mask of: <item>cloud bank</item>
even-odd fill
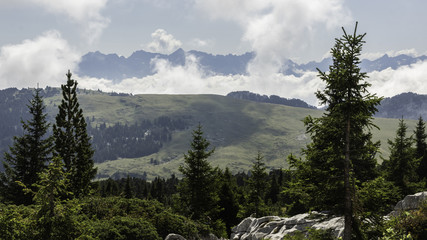
[[[279,1],[273,0],[256,0],[252,1],[240,0],[233,1],[223,0],[195,0],[196,7],[209,16],[214,19],[221,19],[236,22],[244,29],[244,35],[241,40],[248,42],[256,53],[256,57],[250,65],[248,69],[252,76],[257,76],[260,80],[276,73],[283,66],[284,60],[297,54],[311,44],[313,33],[317,29],[326,30],[341,26],[351,20],[351,14],[343,5],[343,0],[298,0],[300,1],[286,0]]]
[[[187,55],[185,66],[175,66],[163,59],[156,59],[151,62],[156,74],[142,78],[129,78],[117,83],[107,79],[91,78],[74,74],[74,78],[79,82],[79,87],[96,90],[100,89],[107,92],[121,92],[137,94],[219,94],[223,95],[232,91],[245,90],[268,95],[273,94],[289,98],[300,98],[313,105],[317,105],[317,100],[313,92],[324,88],[324,84],[317,76],[317,72],[302,72],[300,76],[286,75],[279,73],[270,74],[264,81],[258,81],[251,75],[237,75],[219,76],[205,71],[199,64],[199,60],[192,55]],[[65,74],[68,69],[75,71],[80,60],[81,54],[71,47],[61,36],[58,31],[48,31],[33,39],[29,39],[17,44],[0,47],[0,89],[13,86],[19,88],[36,87],[38,82],[41,87],[50,86],[57,87],[65,82]],[[376,93],[380,96],[390,97],[403,92],[414,92],[422,94],[427,93],[427,87],[424,83],[427,77],[427,61],[420,62],[394,70],[390,68],[381,71],[370,72],[367,81],[373,84],[369,92]]]
[[[58,31],[48,31],[33,39],[24,40],[22,43],[14,45],[7,45],[0,48],[0,88],[5,88],[13,86],[19,88],[36,87],[38,82],[41,87],[48,86],[59,86],[61,81],[62,83],[65,78],[66,69],[75,69],[79,61],[81,55],[70,46],[67,41],[63,39]]]
[[[421,61],[414,64],[407,66],[403,66],[395,70],[388,68],[380,72],[376,71],[369,73],[370,78],[368,80],[372,85],[371,92],[378,93],[378,95],[386,97],[391,97],[398,94],[405,92],[412,92],[422,94],[427,94],[427,85],[424,83],[427,79],[427,61]]]
[[[149,76],[142,78],[129,78],[115,84],[111,81],[106,79],[99,79],[82,77],[79,81],[81,87],[92,89],[101,89],[108,92],[112,91],[139,94],[217,94],[224,95],[232,91],[246,90],[261,94],[274,95],[290,98],[299,98],[313,105],[317,106],[318,102],[314,94],[315,91],[324,89],[324,84],[318,77],[316,72],[302,72],[300,76],[288,75],[284,75],[280,73],[272,74],[265,82],[258,81],[254,81],[253,76],[243,75],[214,76],[204,71],[200,66],[197,59],[194,56],[188,55],[185,66],[173,66],[168,62],[164,60],[157,60],[153,62],[155,68],[157,72],[155,75]],[[373,85],[369,89],[370,93],[375,93],[379,96],[390,97],[405,92],[413,92],[421,94],[427,94],[427,87],[424,83],[427,77],[427,61],[425,61],[406,66],[401,67],[395,70],[389,68],[382,71],[376,71],[368,73],[369,78],[366,80]]]

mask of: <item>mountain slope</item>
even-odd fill
[[[216,149],[210,160],[213,166],[218,166],[223,169],[228,166],[233,172],[245,171],[249,170],[258,150],[262,152],[265,156],[266,163],[269,168],[287,168],[286,157],[291,153],[299,155],[300,151],[309,141],[309,136],[306,136],[302,120],[308,115],[315,117],[321,116],[322,111],[318,110],[239,100],[217,95],[152,95],[118,96],[111,97],[104,94],[88,94],[78,97],[87,117],[95,116],[95,120],[92,124],[103,121],[111,123],[118,121],[130,123],[142,118],[153,118],[166,115],[171,117],[186,116],[190,123],[190,127],[183,131],[177,131],[173,133],[171,141],[163,145],[159,152],[145,157],[129,159],[124,158],[97,164],[99,177],[122,177],[129,173],[135,176],[143,176],[151,179],[157,176],[167,177],[171,174],[179,174],[178,167],[182,162],[184,153],[188,150],[191,139],[191,132],[198,123],[202,124],[205,135]],[[382,130],[374,130],[374,138],[382,142],[381,150],[384,156],[388,155],[387,139],[394,138],[398,120],[377,118],[375,122]],[[415,121],[408,119],[409,131],[412,131]]]
[[[202,124],[205,135],[212,145],[216,149],[210,160],[213,166],[218,166],[223,169],[228,166],[233,172],[246,171],[250,169],[258,151],[265,155],[266,165],[270,168],[287,168],[286,157],[290,154],[300,155],[300,151],[309,141],[309,136],[305,135],[305,130],[302,121],[308,115],[319,117],[324,113],[320,110],[294,107],[236,99],[230,97],[215,95],[136,95],[105,93],[94,91],[79,90],[78,99],[88,123],[95,129],[114,126],[118,123],[126,126],[149,121],[153,123],[162,119],[178,119],[184,121],[183,128],[172,129],[167,140],[162,142],[160,148],[151,154],[133,158],[125,158],[119,155],[111,161],[101,161],[97,162],[99,178],[116,177],[125,177],[128,173],[132,176],[144,177],[151,179],[157,176],[168,177],[172,174],[179,175],[178,166],[183,162],[183,154],[187,152],[191,139],[191,133],[198,123]],[[0,124],[2,151],[7,150],[7,145],[11,144],[11,137],[22,133],[19,120],[20,116],[25,117],[27,100],[31,98],[32,91],[28,89],[19,90],[15,89],[0,90],[0,110],[4,118]],[[374,129],[374,138],[382,142],[381,150],[384,156],[388,155],[387,139],[393,139],[399,122],[395,119],[376,118],[375,122],[381,130]],[[49,118],[52,122],[57,113],[61,97],[58,89],[47,88],[44,93]],[[114,139],[105,139],[110,144],[120,148],[126,148],[126,141],[120,143]],[[416,120],[408,120],[409,132],[413,131]],[[129,136],[119,133],[119,137],[126,140]]]

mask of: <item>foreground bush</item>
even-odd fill
[[[187,239],[197,239],[201,235],[207,234],[211,228],[203,224],[195,222],[185,217],[172,212],[157,201],[153,200],[129,199],[114,197],[103,198],[99,197],[91,197],[89,198],[58,203],[55,207],[54,215],[47,217],[40,214],[40,206],[36,205],[25,206],[7,205],[0,205],[0,239],[14,240],[15,239],[23,240],[32,239],[97,239],[101,240],[106,239],[151,239],[155,240],[159,239],[163,239],[170,233],[175,233],[183,236]]]

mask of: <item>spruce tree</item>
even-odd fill
[[[124,197],[128,199],[129,199],[133,198],[133,194],[131,185],[130,181],[130,177],[128,174],[127,176],[124,189],[123,192]]]
[[[388,140],[389,147],[390,151],[390,155],[389,159],[383,162],[383,166],[386,171],[386,175],[387,179],[395,184],[400,190],[403,196],[414,193],[421,185],[417,183],[418,181],[418,176],[416,172],[418,165],[418,160],[416,156],[416,150],[417,149],[413,148],[414,140],[411,136],[406,136],[408,128],[403,119],[399,120],[398,128],[396,132],[396,136],[394,140]]]
[[[416,150],[415,157],[419,159],[420,160],[417,172],[420,180],[422,180],[427,183],[427,142],[426,144],[427,135],[425,131],[425,123],[422,117],[420,116],[417,123],[416,128],[414,133],[415,137]]]
[[[13,138],[13,146],[10,147],[9,152],[5,152],[3,164],[5,172],[0,175],[2,189],[5,200],[14,202],[16,204],[29,204],[33,203],[31,195],[24,195],[22,188],[15,181],[21,182],[30,188],[34,190],[32,186],[39,180],[38,174],[42,172],[46,167],[47,162],[51,159],[53,148],[53,138],[50,136],[46,136],[50,125],[47,121],[47,116],[43,102],[43,97],[40,95],[41,89],[36,89],[32,100],[29,101],[28,107],[31,119],[25,121],[21,120],[22,126],[24,133],[22,136]]]
[[[343,29],[343,37],[335,39],[335,45],[331,50],[333,63],[329,68],[328,72],[319,71],[319,75],[326,85],[324,90],[315,93],[321,104],[326,106],[326,110],[323,116],[315,119],[309,116],[304,121],[307,133],[311,135],[312,142],[303,151],[306,161],[302,162],[292,158],[292,164],[300,173],[298,178],[303,184],[292,184],[296,186],[307,186],[305,190],[311,197],[311,206],[321,210],[332,210],[337,213],[344,213],[345,221],[344,239],[351,239],[355,216],[355,182],[363,182],[375,178],[377,174],[375,169],[376,163],[375,155],[380,144],[372,142],[372,135],[370,131],[375,126],[372,121],[381,99],[374,94],[370,94],[368,90],[370,84],[366,81],[367,75],[359,69],[360,57],[365,34],[357,34],[357,22],[353,35],[349,34]]]
[[[202,126],[199,124],[197,128],[192,132],[193,138],[191,145],[191,149],[189,149],[187,154],[184,154],[184,164],[179,167],[179,171],[183,174],[183,178],[178,187],[179,195],[184,208],[183,211],[194,219],[199,220],[208,217],[212,218],[212,214],[216,214],[218,197],[216,189],[217,171],[212,167],[208,161],[208,157],[214,152],[214,149],[209,150],[210,143],[203,136]]]
[[[237,224],[238,224],[238,220],[237,215],[239,211],[239,206],[237,192],[237,185],[235,179],[227,167],[222,175],[222,182],[220,186],[219,193],[219,200],[218,204],[220,209],[219,216],[224,222],[226,226],[227,235],[230,236],[231,232],[231,228]]]
[[[63,98],[59,107],[59,112],[56,117],[56,122],[53,127],[53,131],[55,139],[55,152],[63,159],[65,171],[69,173],[70,183],[70,191],[77,197],[83,196],[89,194],[91,180],[96,176],[96,168],[94,168],[94,164],[93,157],[94,151],[91,146],[90,139],[87,133],[87,125],[83,115],[83,112],[78,102],[76,88],[77,90],[77,81],[71,79],[72,74],[68,70],[67,77],[67,83],[61,86]]]
[[[255,214],[256,217],[260,217],[265,214],[265,203],[264,198],[265,200],[266,191],[269,187],[268,179],[268,175],[266,171],[265,163],[263,162],[263,158],[264,158],[260,152],[258,152],[250,172],[250,176],[248,180],[248,189],[249,187],[248,202],[245,211],[248,214],[256,213]]]

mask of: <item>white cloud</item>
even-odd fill
[[[243,90],[247,90],[262,94],[274,94],[290,98],[298,98],[306,100],[311,104],[316,105],[317,101],[314,95],[315,90],[322,88],[323,84],[317,77],[317,73],[311,72],[304,73],[301,77],[287,76],[278,73],[274,75],[262,82],[254,80],[253,76],[239,75],[232,75],[224,76],[208,74],[201,69],[197,59],[191,55],[187,55],[185,66],[173,66],[167,60],[161,59],[157,59],[152,62],[155,70],[156,74],[142,78],[131,78],[125,79],[118,83],[105,79],[98,79],[85,77],[78,79],[80,87],[96,90],[100,89],[107,92],[111,91],[138,94],[219,94],[224,95],[232,91]]]
[[[148,44],[147,45],[148,50],[154,52],[168,54],[178,49],[182,44],[181,42],[173,37],[173,35],[169,34],[163,29],[157,29],[156,31],[151,34],[153,41]]]
[[[395,95],[399,94],[403,92],[413,92],[421,94],[427,94],[427,86],[425,83],[427,76],[427,61],[423,61],[407,66],[403,66],[395,70],[388,68],[384,70],[380,71],[376,71],[369,73],[369,77],[368,81],[372,84],[371,92],[376,93],[380,96],[391,97]]]
[[[225,0],[195,0],[196,7],[214,19],[221,19],[236,22],[244,29],[243,41],[249,42],[256,54],[256,56],[247,69],[253,78],[257,81],[263,81],[266,79],[273,78],[283,64],[285,59],[298,55],[316,39],[312,39],[314,31],[324,31],[339,27],[351,21],[351,14],[344,6],[344,0],[284,0],[280,1],[272,0],[252,0],[254,1],[240,0],[233,1]]]
[[[83,35],[87,39],[89,43],[92,43],[99,38],[105,28],[109,25],[110,21],[109,19],[101,15],[101,11],[107,4],[108,0],[28,0],[44,7],[49,11],[56,14],[61,15],[65,15],[82,26],[84,30]]]
[[[113,83],[113,81],[105,79],[83,78],[79,81],[81,87],[92,89],[100,89],[107,92],[111,91],[132,93],[135,94],[219,94],[223,95],[233,91],[245,90],[268,95],[274,94],[280,96],[290,98],[298,98],[303,100],[312,105],[317,106],[318,101],[314,93],[318,90],[323,90],[325,86],[323,82],[319,79],[316,72],[303,72],[300,76],[288,75],[277,73],[271,75],[262,81],[257,81],[257,76],[243,75],[213,76],[205,73],[198,64],[197,59],[192,56],[187,56],[186,66],[172,66],[168,61],[159,59],[153,62],[157,73],[154,75],[141,78],[132,78],[126,79],[119,83]],[[427,85],[424,84],[427,74],[427,61],[425,61],[406,66],[401,67],[395,70],[389,68],[379,72],[378,71],[370,72],[367,81],[373,85],[368,90],[380,96],[390,97],[405,92],[413,92],[421,94],[427,94]]]
[[[21,88],[34,87],[39,83],[41,87],[48,86],[58,86],[65,81],[65,74],[68,69],[75,69],[80,58],[80,54],[70,47],[66,40],[62,38],[59,32],[55,31],[48,31],[34,39],[26,40],[19,44],[2,46],[0,50],[0,88],[15,87]]]

